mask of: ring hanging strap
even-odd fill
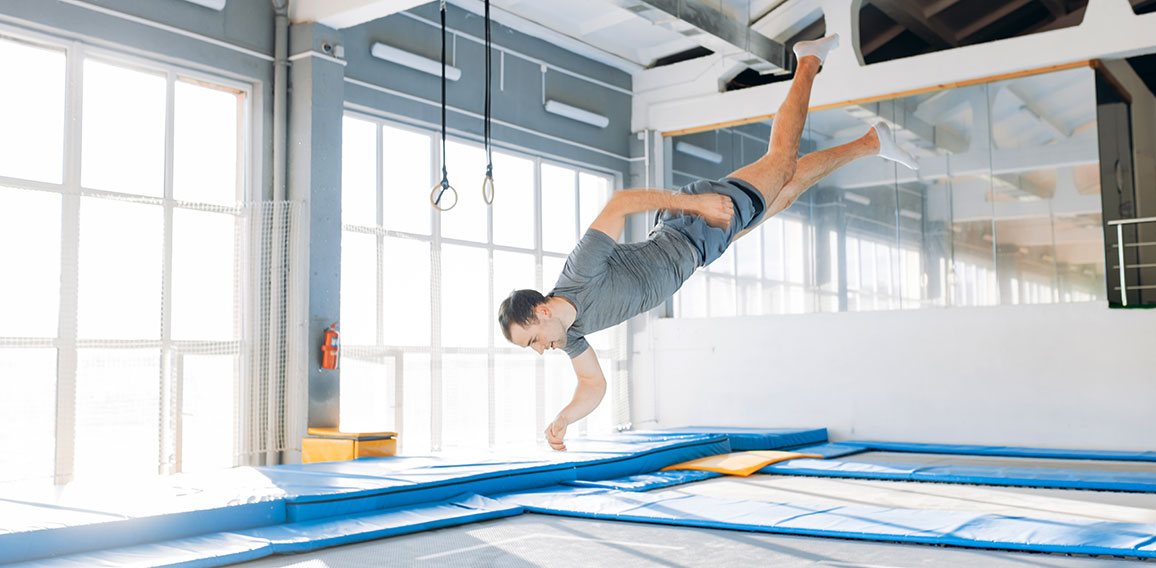
[[[494,187],[491,136],[491,54],[492,50],[490,4],[490,0],[485,0],[485,92],[484,115],[484,139],[487,162],[486,174],[482,186],[483,199],[488,205],[492,205],[495,191]]]
[[[440,211],[447,211],[453,208],[458,200],[457,192],[450,184],[448,178],[446,147],[447,127],[446,78],[446,37],[447,33],[446,16],[446,0],[440,0],[440,13],[442,37],[441,50],[441,116],[442,120],[441,131],[442,157],[442,180],[433,186],[430,198],[432,206]],[[453,192],[453,201],[447,206],[443,206],[442,202],[444,194],[447,190]]]

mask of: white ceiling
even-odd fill
[[[491,0],[491,15],[496,22],[526,33],[552,41],[567,49],[631,73],[652,66],[657,60],[701,46],[723,54],[741,54],[744,50],[710,33],[704,33],[688,23],[651,6],[642,0]],[[735,21],[740,29],[752,29],[771,39],[782,40],[821,16],[817,3],[811,0],[681,0],[702,9],[713,10],[719,17]],[[293,22],[316,21],[338,29],[353,26],[427,3],[413,0],[290,0],[290,16]],[[484,13],[483,0],[449,0],[451,4],[478,14]],[[753,64],[757,70],[773,72],[782,70],[772,66]]]

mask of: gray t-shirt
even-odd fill
[[[697,268],[698,255],[683,234],[671,228],[659,226],[645,242],[619,244],[600,230],[589,229],[569,256],[554,289],[547,295],[565,298],[577,307],[577,318],[567,332],[566,352],[572,359],[583,353],[589,346],[584,336],[612,326],[657,306],[675,293]]]

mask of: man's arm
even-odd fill
[[[627,215],[657,209],[690,213],[704,217],[709,225],[720,228],[729,226],[734,213],[732,200],[727,196],[715,193],[697,194],[688,194],[649,189],[629,189],[615,192],[600,214],[593,222],[590,228],[598,230],[617,240],[622,233]]]
[[[577,385],[571,402],[561,410],[545,432],[548,443],[554,450],[565,450],[564,439],[567,426],[585,417],[597,407],[606,392],[607,384],[593,348],[589,346],[583,353],[571,360],[577,379]]]

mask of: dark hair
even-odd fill
[[[512,342],[510,327],[514,324],[527,326],[538,321],[533,309],[547,302],[546,298],[536,290],[525,289],[512,291],[507,298],[501,302],[498,311],[498,322],[506,339]]]

